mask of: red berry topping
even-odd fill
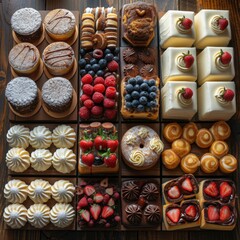
[[[194,205],[190,205],[185,209],[185,213],[189,216],[193,218],[195,217],[197,213],[196,208]]]
[[[106,140],[101,136],[96,136],[96,138],[94,140],[94,145],[97,150],[106,150],[107,148],[107,140]]]
[[[114,72],[118,70],[119,65],[118,64],[115,60],[113,60],[109,62],[107,66],[107,67],[110,72]]]
[[[84,75],[81,79],[82,83],[83,84],[91,84],[93,79],[93,77],[89,74]]]
[[[90,117],[90,110],[86,107],[84,106],[80,108],[79,111],[79,115],[81,119],[88,120]]]
[[[212,182],[214,181],[210,182],[208,186],[204,189],[204,193],[208,195],[209,196],[213,197],[213,198],[217,197],[219,193],[218,188],[216,182]]]
[[[176,199],[180,197],[180,191],[178,187],[179,186],[175,186],[171,187],[168,191],[168,196],[172,199]]]
[[[85,106],[89,109],[90,109],[94,106],[94,102],[90,99],[89,99],[85,101],[84,102],[84,106]]]
[[[88,139],[83,139],[85,140],[81,140],[79,144],[79,145],[83,152],[85,152],[89,150],[93,147],[93,143],[92,140]]]
[[[192,192],[193,191],[193,187],[190,179],[188,178],[186,178],[182,183],[182,187],[185,191]]]
[[[87,154],[83,154],[81,158],[82,162],[88,166],[92,166],[94,162],[94,160],[95,158],[93,153],[85,153]]]
[[[110,75],[106,77],[105,80],[105,85],[106,87],[110,86],[115,87],[116,85],[116,77],[114,75]]]
[[[101,77],[96,77],[94,80],[94,81],[93,85],[100,84],[104,84],[104,79]]]
[[[103,57],[103,51],[100,49],[95,49],[93,52],[93,57],[97,59],[99,59]]]
[[[99,106],[95,106],[91,109],[91,113],[96,116],[96,117],[101,115],[103,112],[103,107]]]
[[[232,101],[234,97],[235,94],[234,93],[231,89],[224,89],[224,92],[222,96],[225,101]]]
[[[90,212],[92,216],[95,220],[97,220],[101,212],[101,207],[97,204],[93,204],[90,208]]]
[[[85,185],[84,192],[87,196],[91,196],[92,195],[96,192],[94,187],[90,185],[87,185],[86,187]]]
[[[80,98],[80,99],[82,103],[89,99],[91,99],[91,97],[85,94],[82,94]]]
[[[88,206],[88,202],[86,197],[85,196],[83,197],[79,200],[77,207],[77,210],[81,210],[80,209],[85,207]]]
[[[90,214],[88,210],[81,210],[80,214],[81,218],[87,222],[91,221],[90,220]]]
[[[222,182],[220,185],[220,194],[221,198],[226,198],[230,196],[231,196],[231,195],[233,191],[232,186],[230,186],[228,182]]]
[[[103,200],[103,195],[100,193],[96,193],[94,197],[94,201],[97,203],[101,203]]]
[[[186,30],[190,29],[193,23],[191,19],[187,18],[184,16],[181,18],[180,19],[181,23]]]
[[[96,92],[95,92],[92,97],[92,99],[94,102],[95,103],[101,103],[104,99],[104,97],[102,93]]]
[[[103,93],[105,92],[105,86],[102,84],[96,84],[93,88],[94,92],[98,92]]]
[[[114,87],[108,87],[106,90],[105,96],[108,98],[110,98],[115,99],[116,95],[116,88]]]
[[[174,223],[178,223],[178,222],[180,218],[180,209],[178,208],[174,208],[170,209],[168,212],[167,210],[167,214],[166,214],[169,219]]]
[[[193,93],[192,89],[188,88],[182,88],[180,91],[181,95],[182,93],[183,98],[187,99],[191,99],[193,95]]]
[[[231,216],[232,213],[231,212],[230,208],[227,206],[223,206],[222,208],[221,206],[220,213],[220,220],[223,222],[227,221]]]
[[[228,25],[228,20],[226,18],[222,17],[221,18],[220,17],[218,21],[218,25],[220,29],[221,30],[225,30]]]
[[[107,108],[111,108],[115,106],[115,100],[109,98],[105,98],[104,101],[104,107]]]
[[[221,50],[220,48],[220,61],[224,64],[226,65],[230,63],[232,57],[230,53],[228,52],[223,52],[222,48]]]
[[[219,220],[219,212],[218,208],[212,205],[211,204],[208,208],[207,215],[208,213],[208,219],[211,221],[215,221]]]
[[[104,206],[102,212],[101,216],[103,217],[101,218],[106,218],[104,219],[108,218],[114,214],[114,212],[113,208],[112,208],[108,206]]]
[[[92,95],[93,91],[93,86],[89,84],[85,84],[85,86],[84,84],[82,88],[83,92],[84,93],[88,95]]]
[[[109,120],[115,119],[117,114],[117,110],[115,109],[106,109],[104,113],[104,117]]]
[[[110,139],[108,140],[107,141],[107,148],[110,149],[111,152],[115,152],[118,146],[118,140],[116,139],[117,140]]]
[[[190,68],[194,62],[194,58],[192,54],[191,54],[189,50],[187,53],[188,54],[182,53],[183,54],[183,58],[186,68]]]

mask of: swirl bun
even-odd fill
[[[166,125],[163,130],[163,135],[166,140],[171,143],[172,142],[180,138],[182,134],[182,127],[177,123],[170,123]]]
[[[180,161],[180,159],[178,155],[171,149],[167,149],[162,152],[162,162],[167,169],[174,169],[179,165]]]
[[[181,158],[188,154],[191,150],[191,145],[185,140],[181,138],[176,140],[172,143],[172,150]]]
[[[215,140],[219,140],[223,141],[227,139],[227,137],[228,139],[231,133],[231,129],[228,124],[224,121],[220,121],[215,123],[214,123],[210,129],[211,132]]]
[[[220,158],[221,158],[228,153],[229,149],[228,144],[226,142],[217,140],[218,141],[214,141],[210,148],[210,153],[212,153],[215,157],[219,159]]]
[[[180,164],[182,170],[186,173],[191,173],[191,174],[195,173],[198,169],[200,165],[200,161],[198,157],[194,154],[191,153],[182,158],[181,162],[181,166]]]
[[[204,128],[203,128],[199,130],[196,138],[196,143],[198,147],[203,148],[207,148],[211,146],[214,140],[212,135],[210,131],[208,129]]]
[[[183,131],[182,138],[189,142],[191,144],[195,142],[197,136],[198,130],[198,128],[196,124],[192,122],[191,122],[187,124],[183,127]]]
[[[203,172],[208,173],[215,173],[213,172],[217,171],[219,164],[218,160],[215,156],[210,153],[207,153],[203,155],[200,160],[201,162],[201,168]]]
[[[219,164],[220,170],[224,173],[231,173],[235,171],[237,169],[238,163],[237,159],[232,155],[230,154],[228,154],[226,155],[220,159]]]

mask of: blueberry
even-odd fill
[[[133,85],[133,87],[136,83],[136,79],[134,78],[130,78],[128,81],[128,83]]]
[[[154,92],[150,92],[149,97],[150,100],[155,100],[156,98],[156,93]]]
[[[146,106],[149,108],[151,108],[150,102],[148,102]]]
[[[86,65],[86,60],[82,58],[82,59],[79,60],[79,64],[80,68],[84,68]]]
[[[102,165],[103,163],[103,159],[101,157],[97,156],[96,156],[94,160],[93,166],[94,165]]]
[[[88,75],[89,73],[93,78],[95,76],[95,72],[93,70],[89,70],[91,71],[88,71]]]
[[[148,92],[146,91],[141,91],[140,93],[140,97],[144,96],[144,97],[148,98],[149,96]]]
[[[144,112],[144,106],[140,104],[138,105],[136,110],[139,112]]]
[[[154,108],[154,107],[158,106],[157,105],[156,101],[150,101],[150,107]]]
[[[157,92],[157,87],[156,86],[152,86],[149,88],[149,92]]]
[[[147,84],[148,84],[148,80],[144,80],[143,82]]]
[[[99,64],[93,64],[92,66],[92,70],[96,73],[100,68]]]
[[[126,91],[129,93],[131,93],[134,89],[133,85],[129,84],[127,84],[126,87]]]
[[[105,48],[104,55],[105,57],[107,54],[111,53],[111,50],[107,48],[106,50]]]
[[[136,84],[133,89],[135,90],[133,91],[139,91],[140,90],[140,86],[137,84]]]
[[[114,60],[117,62],[119,62],[119,57],[118,56],[114,56],[113,59]]]
[[[136,78],[137,84],[141,85],[143,82],[143,78],[141,76],[137,76]]]
[[[99,76],[103,77],[104,75],[104,71],[100,70],[98,70],[96,74],[98,76]]]
[[[149,87],[147,83],[143,83],[140,85],[140,89],[143,91],[148,91]]]
[[[101,69],[103,69],[107,66],[107,62],[106,59],[100,59],[98,63]]]
[[[125,100],[128,102],[132,101],[132,98],[130,94],[126,94],[125,96]]]
[[[93,58],[91,59],[90,60],[90,64],[93,65],[97,63],[98,62],[97,59]]]
[[[132,103],[132,107],[136,108],[139,104],[139,101],[137,100],[133,100]]]
[[[133,107],[131,102],[126,102],[126,108],[131,109]]]
[[[82,47],[80,50],[80,55],[83,57],[86,53],[86,52]]]
[[[148,85],[151,86],[155,86],[156,85],[156,81],[154,79],[150,79],[148,82]]]
[[[106,54],[105,58],[107,62],[108,62],[112,61],[114,56],[113,55],[112,53],[107,53],[109,54]]]
[[[92,70],[91,64],[87,64],[85,67],[85,69],[87,72],[91,70]]]
[[[131,94],[132,98],[135,99],[139,99],[140,95],[137,91],[133,91]]]
[[[142,98],[141,96],[139,100],[140,104],[145,105],[146,105],[148,101],[146,97],[142,96]]]
[[[120,51],[120,49],[119,48],[115,48],[114,53],[116,55],[118,55]]]
[[[87,74],[87,71],[85,69],[81,69],[80,72],[80,74],[82,77]]]

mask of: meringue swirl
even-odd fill
[[[30,133],[30,144],[32,147],[37,149],[40,148],[44,149],[45,148],[49,148],[52,143],[52,135],[50,130],[44,126],[36,126]]]
[[[138,149],[134,150],[133,150],[130,155],[130,159],[129,159],[134,166],[143,166],[145,159],[144,155],[142,151]]]
[[[52,162],[52,154],[49,150],[45,149],[37,149],[31,153],[31,157],[30,160],[32,168],[39,172],[46,171],[50,166],[51,168]]]

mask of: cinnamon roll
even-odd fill
[[[166,125],[163,130],[163,135],[166,140],[171,143],[172,142],[180,138],[182,134],[182,127],[177,123],[170,123]]]
[[[201,168],[203,172],[207,173],[211,173],[215,172],[218,168],[219,164],[218,160],[215,156],[210,153],[207,153],[203,155],[200,160],[201,164]]]
[[[220,170],[224,173],[230,173],[234,172],[237,168],[238,163],[236,158],[232,155],[230,154],[228,154],[226,155],[220,159],[219,164]]]
[[[175,140],[172,144],[172,150],[181,158],[188,154],[191,150],[191,146],[187,141],[182,138]]]
[[[198,130],[198,128],[196,124],[192,122],[191,122],[187,124],[183,127],[183,131],[182,138],[189,142],[191,144],[195,142],[197,136]]]
[[[228,153],[229,149],[228,144],[226,142],[217,140],[218,141],[214,141],[210,148],[210,153],[212,153],[215,157],[219,159],[221,158]]]
[[[174,169],[179,165],[180,161],[180,159],[178,155],[171,149],[167,149],[162,152],[162,162],[167,169]]]
[[[201,148],[207,148],[211,146],[214,140],[212,135],[210,131],[208,129],[204,128],[203,128],[199,130],[196,138],[196,141],[195,141],[198,147],[199,146]]]
[[[224,121],[220,121],[215,123],[214,123],[210,129],[210,131],[212,134],[215,140],[219,140],[223,141],[230,137],[231,131],[230,126]]]
[[[200,165],[200,161],[197,155],[191,153],[182,158],[181,163],[180,165],[182,170],[186,173],[191,173],[191,174],[195,173],[198,169]]]

